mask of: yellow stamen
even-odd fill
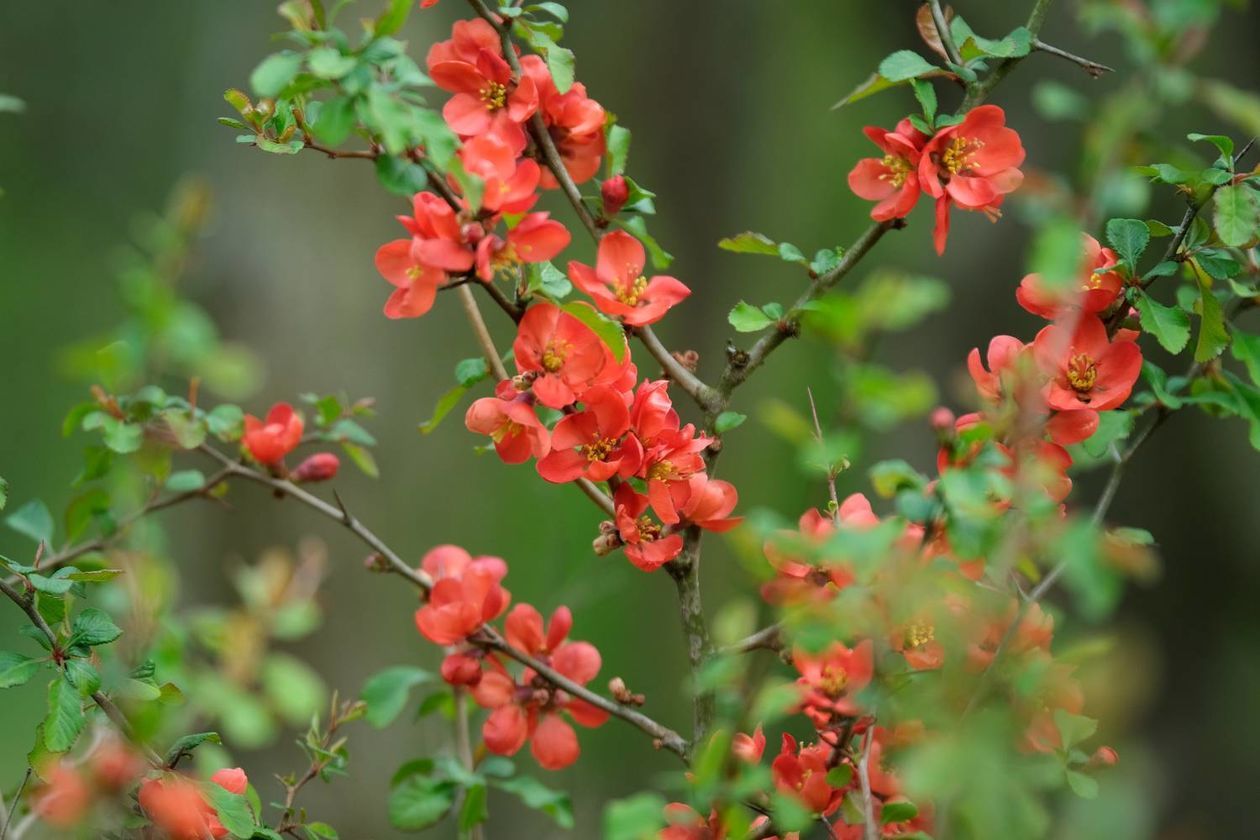
[[[974,154],[985,145],[983,141],[956,136],[951,139],[942,158],[942,164],[950,175],[956,175],[971,169],[974,165]]]
[[[507,99],[507,90],[505,85],[491,81],[480,91],[480,98],[488,110],[492,111],[500,109],[504,107]]]
[[[580,447],[589,462],[601,461],[605,459],[616,445],[616,440],[609,438],[603,438]]]
[[[913,622],[906,627],[903,636],[904,645],[906,649],[912,650],[922,647],[935,639],[933,625],[919,622]]]
[[[910,162],[906,158],[896,155],[886,154],[881,162],[885,170],[878,179],[886,181],[895,188],[903,186],[912,170]]]
[[[629,306],[637,306],[648,285],[647,277],[641,276],[628,286],[617,286],[614,291],[615,297],[622,303]]]
[[[544,370],[550,373],[555,373],[562,368],[567,357],[570,348],[565,342],[553,341],[547,345],[542,355],[541,360]]]
[[[1080,394],[1088,393],[1094,388],[1097,378],[1097,368],[1092,359],[1087,354],[1075,354],[1070,358],[1066,372],[1066,378],[1070,386]]]

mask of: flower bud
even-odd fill
[[[474,687],[480,682],[482,675],[481,663],[478,659],[466,653],[453,653],[445,657],[441,665],[441,676],[448,684]]]
[[[297,483],[315,482],[329,480],[335,477],[338,471],[340,464],[339,458],[334,454],[325,452],[313,454],[299,464],[297,468],[290,475],[291,480]]]
[[[629,198],[629,189],[625,178],[621,175],[616,175],[602,182],[601,187],[601,194],[603,205],[603,213],[606,218],[612,218],[618,214]]]
[[[1089,761],[1089,765],[1097,767],[1110,767],[1115,766],[1118,762],[1118,754],[1114,748],[1107,746],[1101,746],[1094,752]]]
[[[942,436],[952,436],[956,420],[954,413],[948,407],[940,406],[933,410],[930,416],[930,424],[932,429]]]

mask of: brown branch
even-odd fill
[[[761,629],[748,636],[721,649],[722,654],[731,655],[747,653],[757,650],[763,650],[779,651],[783,649],[783,643],[782,634],[783,628],[781,624],[777,623]]]
[[[470,289],[465,284],[458,287],[457,292],[468,319],[473,332],[482,350],[490,370],[499,382],[509,378],[506,370],[475,299]]]
[[[1039,39],[1034,38],[1032,42],[1033,49],[1062,58],[1078,65],[1092,77],[1099,78],[1107,72],[1114,72],[1114,68],[1086,58],[1076,55],[1044,42]]]
[[[939,0],[927,0],[937,33],[949,59],[953,64],[961,66],[964,62],[956,44],[953,39],[949,23]]]

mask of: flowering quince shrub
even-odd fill
[[[631,133],[576,79],[574,53],[559,44],[569,11],[558,2],[488,6],[482,0],[418,61],[396,37],[416,2],[391,2],[352,39],[334,20],[341,4],[284,2],[288,46],[259,63],[246,92],[227,91],[240,141],[269,153],[369,160],[382,186],[405,199],[401,233],[375,251],[387,319],[465,317],[480,348],[420,428],[427,433],[461,405],[471,441],[542,482],[575,486],[597,509],[574,545],[676,583],[692,720],[668,721],[615,674],[567,605],[514,602],[509,587],[527,560],[476,555],[477,548],[439,543],[416,562],[401,556],[331,491],[345,460],[375,477],[370,401],[317,395],[278,401],[256,398],[256,362],[207,329],[161,268],[183,262],[157,252],[127,275],[135,310],[116,332],[73,353],[92,394],[67,417],[66,432],[93,436],[62,528],[40,500],[24,501],[4,521],[38,547],[6,549],[0,591],[25,617],[23,649],[0,653],[0,689],[44,682],[48,706],[0,830],[0,840],[34,831],[165,838],[336,838],[339,831],[297,802],[307,785],[348,771],[347,724],[391,725],[408,706],[452,720],[452,746],[402,765],[383,804],[394,827],[484,837],[492,788],[573,828],[570,798],[517,766],[557,771],[582,762],[583,729],[625,724],[680,762],[681,774],[607,805],[602,830],[613,839],[1035,837],[1052,832],[1051,804],[1063,796],[1098,797],[1104,770],[1122,759],[1099,733],[1072,657],[1056,639],[1072,608],[1089,620],[1107,616],[1128,577],[1151,571],[1154,535],[1106,521],[1126,465],[1170,415],[1190,406],[1246,421],[1260,449],[1260,342],[1239,320],[1259,300],[1260,182],[1228,135],[1189,135],[1211,161],[1149,164],[1127,174],[1183,200],[1183,216],[1167,223],[1120,216],[1098,199],[1085,226],[1031,178],[1037,153],[997,99],[998,83],[1034,52],[1068,60],[1095,76],[1111,69],[1040,41],[1049,0],[1035,0],[1027,24],[995,40],[975,34],[959,12],[928,1],[915,17],[927,52],[896,51],[842,105],[885,90],[911,91],[918,106],[891,129],[865,127],[877,155],[830,165],[870,207],[871,225],[850,245],[815,252],[750,231],[720,241],[728,252],[774,256],[804,271],[795,303],[735,304],[727,319],[743,340],[719,363],[668,348],[652,327],[701,310],[648,227],[656,196],[626,174]],[[240,608],[184,616],[161,597],[138,596],[128,582],[164,574],[150,514],[188,501],[236,498],[245,483],[342,524],[368,548],[365,566],[415,589],[414,631],[442,661],[435,676],[409,662],[384,668],[347,702],[280,646],[315,627],[323,557],[318,545],[266,556],[239,573]],[[935,403],[931,383],[868,362],[873,338],[910,327],[944,303],[944,284],[882,269],[854,288],[841,283],[928,198],[936,253],[944,255],[956,209],[1011,227],[1002,212],[1025,195],[1038,220],[1027,277],[1011,279],[1009,305],[1045,322],[1036,332],[986,338],[960,363],[973,386],[955,410]],[[801,446],[820,504],[789,516],[741,509],[739,489],[715,472],[728,435],[744,422],[735,393],[783,343],[807,332],[838,350],[844,424],[824,425],[811,392],[809,419],[783,404],[768,425]],[[900,459],[868,465],[870,493],[839,493],[865,435],[926,412],[938,454],[926,472]],[[699,584],[702,546],[728,531],[761,608],[710,617]],[[269,744],[281,726],[300,726],[307,766],[272,783],[249,778],[228,750]],[[1193,49],[1154,49],[1184,37],[1132,5],[1094,25],[1117,27],[1147,62],[1187,62]],[[204,213],[204,195],[185,189],[155,239],[182,254]],[[1108,476],[1097,499],[1073,491],[1076,475],[1098,467]],[[1186,372],[1170,376],[1160,365],[1183,353],[1194,356]],[[94,350],[105,343],[128,348],[109,368]],[[143,381],[156,370],[185,387],[174,393]]]

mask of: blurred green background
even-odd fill
[[[597,520],[579,495],[472,452],[474,442],[455,416],[429,437],[415,431],[451,380],[454,362],[478,352],[453,299],[420,321],[387,322],[379,312],[389,288],[371,266],[375,247],[399,234],[392,216],[406,205],[380,190],[368,164],[307,154],[282,159],[240,145],[213,118],[229,112],[221,92],[243,84],[282,26],[271,2],[46,1],[5,4],[0,14],[0,90],[26,100],[26,113],[0,119],[0,457],[14,499],[65,503],[84,440],[60,438],[60,418],[85,393],[58,372],[59,349],[117,322],[121,311],[111,267],[137,216],[162,209],[174,184],[188,173],[204,177],[214,193],[214,215],[182,288],[214,315],[226,338],[251,345],[266,362],[265,388],[250,410],[309,391],[377,397],[380,481],[348,471],[340,489],[349,506],[407,557],[448,541],[510,560],[509,590],[545,612],[564,602],[576,613],[575,636],[596,642],[606,658],[598,685],[615,675],[649,696],[649,712],[682,727],[684,664],[671,580],[589,552]],[[849,242],[865,225],[868,206],[849,193],[844,174],[868,149],[859,127],[892,123],[911,108],[909,92],[892,92],[839,111],[829,109],[894,48],[920,48],[910,2],[573,0],[567,39],[589,91],[635,132],[630,172],[660,195],[653,233],[678,257],[672,271],[696,292],[659,330],[672,347],[698,349],[704,375],[717,371],[729,332],[723,313],[737,300],[788,300],[801,288],[798,271],[772,260],[722,253],[717,239],[748,228],[812,249]],[[1104,780],[1102,805],[1072,804],[1059,837],[1248,837],[1260,755],[1260,655],[1257,457],[1242,427],[1182,413],[1143,451],[1122,488],[1111,518],[1151,529],[1162,546],[1165,573],[1153,588],[1130,591],[1116,621],[1099,631],[1118,640],[1105,666],[1087,677],[1108,740],[1120,747],[1122,766]],[[397,580],[362,573],[363,549],[341,531],[252,487],[240,487],[232,511],[208,505],[166,513],[188,605],[231,599],[225,571],[309,533],[327,540],[333,570],[322,597],[329,617],[322,630],[292,649],[348,694],[380,667],[407,662],[436,667],[435,651],[413,629],[414,595]],[[888,365],[933,373],[948,404],[965,407],[959,380],[966,352],[999,331],[1030,337],[1038,324],[1013,301],[1030,230],[1017,206],[999,226],[959,213],[945,259],[933,256],[926,209],[869,261],[942,277],[954,288],[950,309],[880,349]],[[810,385],[824,414],[834,410],[837,388],[824,344],[803,340],[784,350],[738,399],[751,421],[730,436],[720,472],[739,486],[745,510],[766,505],[789,517],[824,500],[824,489],[797,468],[795,451],[759,423],[759,407],[773,395],[802,410]],[[1079,126],[1048,121],[1028,104],[1036,81],[1053,78],[1095,99],[1122,87],[1129,62],[1114,35],[1087,41],[1064,0],[1052,14],[1045,39],[1117,66],[1117,75],[1098,82],[1049,56],[1031,57],[995,96],[1026,140],[1030,170],[1073,172],[1080,162]],[[447,744],[445,727],[400,721],[384,733],[361,726],[351,731],[352,777],[305,795],[313,814],[340,827],[344,838],[391,838],[383,807],[387,781],[398,763]],[[603,802],[642,789],[675,764],[652,753],[637,732],[616,723],[581,733],[584,760],[547,782],[574,792],[579,836],[595,836]],[[1260,88],[1257,12],[1232,10],[1193,69],[1244,87]],[[0,697],[0,784],[9,789],[19,776],[41,698],[31,686]],[[908,424],[859,454],[844,489],[862,489],[865,467],[893,453],[927,468],[934,448],[926,424]],[[731,547],[714,539],[705,557],[704,590],[712,608],[754,592]],[[280,790],[270,779],[302,761],[286,737],[273,750],[238,755],[267,801]],[[418,61],[465,8],[450,0],[413,17],[404,32]],[[558,832],[540,817],[492,797],[491,837],[546,837]],[[1193,97],[1150,128],[1175,141],[1190,130],[1238,134],[1239,129],[1196,107]],[[995,35],[1023,21],[1024,3],[960,3],[975,29]],[[1079,481],[1076,499],[1092,500],[1100,482],[1094,475]],[[1152,215],[1179,218],[1174,200],[1163,195]],[[18,624],[11,609],[0,614],[5,634]],[[502,347],[510,342],[503,323],[491,322]],[[1125,118],[1108,109],[1097,121]]]

